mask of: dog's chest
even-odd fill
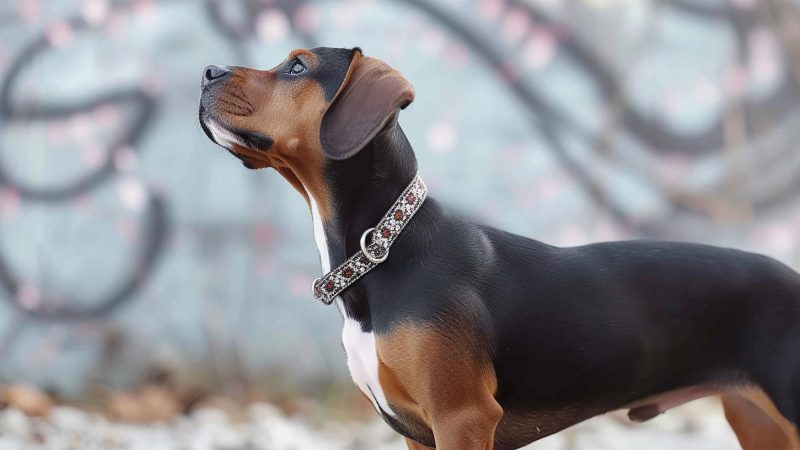
[[[354,382],[371,401],[380,414],[393,415],[379,382],[378,373],[378,361],[375,336],[372,332],[363,332],[359,322],[347,316],[341,298],[337,298],[336,302],[344,318],[344,324],[342,336],[343,345],[347,356],[347,364]],[[316,200],[308,193],[311,205],[315,241],[320,254],[322,268],[324,273],[330,271],[331,267],[326,235],[323,227],[323,223]]]
[[[371,401],[379,413],[392,414],[392,413],[380,384],[378,374],[378,361],[375,337],[374,333],[362,331],[360,323],[353,319],[345,316],[342,339],[347,358],[347,365],[354,382]]]

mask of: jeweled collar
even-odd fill
[[[357,280],[388,258],[391,245],[420,208],[427,196],[427,189],[421,177],[417,175],[375,227],[365,230],[360,239],[361,250],[349,258],[345,262],[321,277],[316,279],[312,284],[314,297],[326,304],[330,304],[339,295]],[[370,236],[370,244],[365,243]]]

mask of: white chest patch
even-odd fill
[[[375,334],[361,332],[361,324],[350,318],[345,316],[342,334],[342,342],[344,346],[344,350],[347,354],[347,367],[350,371],[350,375],[356,384],[372,403],[376,410],[379,406],[386,413],[392,414],[378,378],[378,352],[375,346]],[[336,302],[342,302],[338,298]]]
[[[348,369],[355,383],[370,400],[378,411],[382,410],[386,413],[395,416],[389,405],[379,382],[378,373],[378,361],[375,337],[372,332],[366,333],[361,330],[361,325],[354,319],[347,317],[341,298],[337,297],[335,301],[344,319],[344,325],[342,335],[342,341],[346,352]],[[315,200],[309,193],[314,230],[315,241],[320,255],[323,273],[327,273],[331,268],[328,248],[321,218]]]
[[[347,355],[347,364],[352,377],[355,383],[370,400],[379,412],[378,407],[387,413],[393,415],[381,387],[378,376],[378,362],[375,337],[372,332],[366,333],[361,330],[361,325],[356,321],[345,316],[342,337],[343,344]],[[342,302],[338,298],[336,302]]]

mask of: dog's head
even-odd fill
[[[396,120],[397,112],[413,101],[415,91],[400,73],[378,59],[363,56],[360,49],[315,48],[295,50],[280,64],[273,69],[264,71],[241,67],[209,66],[204,69],[199,113],[201,125],[208,137],[241,160],[246,167],[253,169],[273,167],[307,198],[311,195],[325,206],[324,170],[331,161],[350,158],[366,146],[381,130]]]

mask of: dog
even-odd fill
[[[673,407],[701,397],[721,396],[727,419],[745,450],[800,449],[800,276],[785,265],[762,255],[698,244],[651,241],[622,241],[561,248],[459,218],[426,194],[413,149],[398,123],[398,114],[415,99],[413,87],[397,70],[357,49],[319,48],[296,50],[271,71],[213,65],[204,68],[199,114],[204,133],[251,169],[274,168],[304,197],[310,209],[324,276],[314,282],[314,295],[325,303],[336,302],[344,318],[343,341],[352,378],[386,422],[406,439],[409,449],[473,450],[518,448],[594,416],[625,408],[633,421],[646,421]]]

